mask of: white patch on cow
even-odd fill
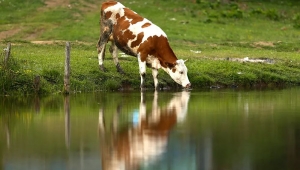
[[[147,59],[146,60],[147,63],[151,64],[151,67],[156,69],[160,69],[161,68],[160,61],[155,57],[151,55],[148,55]]]
[[[142,42],[142,43],[148,39],[149,37],[154,36],[158,36],[158,37],[162,36],[167,38],[167,36],[163,30],[159,27],[156,25],[152,23],[151,24],[151,25],[142,29],[143,33],[144,31],[144,36]]]
[[[98,61],[100,66],[103,65],[103,54],[104,56],[103,52],[104,54],[105,44],[101,51],[98,55]]]
[[[130,23],[131,23],[133,19],[128,19],[125,15],[125,20],[129,22]]]
[[[139,54],[138,57],[137,56],[139,65],[140,74],[142,74],[146,73],[146,62],[145,61],[141,61],[141,58]]]
[[[154,36],[156,36],[161,37],[159,36],[167,37],[167,36],[163,30],[161,28],[154,24],[150,21],[148,19],[144,18],[143,21],[138,22],[134,24],[131,24],[128,29],[136,36],[135,38],[128,41],[127,45],[130,47],[131,47],[131,43],[135,41],[137,39],[137,35],[143,32],[144,34],[144,36],[141,42],[138,46],[132,48],[133,52],[137,53],[137,49],[139,48],[139,45],[146,41],[149,37]],[[142,27],[142,26],[147,23],[150,23],[151,25],[147,27],[143,28]]]

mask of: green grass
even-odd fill
[[[208,88],[212,86],[231,87],[241,86],[250,87],[257,86],[300,85],[300,13],[298,9],[299,2],[291,0],[282,2],[262,1],[243,1],[239,0],[225,3],[219,1],[199,0],[194,1],[172,0],[147,0],[142,2],[130,1],[122,1],[122,3],[160,26],[167,34],[171,45],[178,58],[188,59],[187,66],[189,70],[189,78],[194,88]],[[0,48],[4,49],[9,41],[13,43],[12,52],[8,67],[4,68],[3,62],[0,67],[0,77],[1,94],[9,94],[56,93],[62,91],[63,85],[64,58],[65,41],[70,41],[72,46],[71,55],[71,90],[77,92],[108,90],[116,90],[127,87],[138,89],[140,81],[136,57],[120,58],[120,63],[127,75],[117,73],[111,57],[107,50],[105,65],[109,72],[101,72],[98,68],[96,45],[99,35],[99,14],[100,2],[91,0],[87,1],[71,0],[69,4],[59,4],[51,8],[46,8],[45,2],[37,0],[31,1],[22,1],[18,0],[0,1],[0,29],[0,33],[7,32],[1,38]],[[275,64],[255,63],[243,63],[225,60],[229,58],[244,58],[246,57],[253,59],[268,59],[273,60]],[[180,87],[165,73],[160,70],[159,79],[160,87],[170,87],[175,88]],[[45,45],[37,45],[29,42],[34,40],[62,40],[62,42]],[[37,92],[33,85],[33,79],[37,76],[41,76],[41,88]],[[148,70],[146,87],[153,88],[152,71]],[[192,51],[202,51],[196,54]]]

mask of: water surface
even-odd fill
[[[41,98],[35,97],[15,97],[9,96],[0,98],[0,169],[9,170],[36,170],[51,169],[60,170],[68,169],[72,170],[81,169],[121,169],[162,170],[166,169],[179,170],[183,169],[198,170],[255,170],[259,169],[266,170],[287,170],[300,169],[300,88],[287,88],[289,89],[257,90],[218,90],[179,92],[124,92],[81,94],[71,95],[65,98],[59,95]]]

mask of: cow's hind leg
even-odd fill
[[[107,20],[103,21],[105,20],[101,19],[101,31],[99,39],[97,45],[98,56],[99,66],[102,71],[105,71],[105,68],[103,64],[105,54],[105,50],[106,44],[109,40],[112,30],[112,25],[111,21]]]
[[[104,36],[101,36],[104,34],[102,34],[99,39],[98,43],[97,44],[98,58],[99,66],[100,70],[105,71],[106,71],[106,70],[103,64],[105,54],[106,42]]]
[[[118,49],[114,42],[113,40],[109,50],[113,58],[114,63],[118,72],[122,74],[125,74],[119,63],[118,58]]]
[[[99,66],[100,70],[105,71],[106,71],[106,69],[103,64],[105,52],[105,46],[106,46],[105,43],[102,47],[101,45],[100,51],[98,47],[98,58]]]

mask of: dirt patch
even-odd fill
[[[274,64],[275,62],[275,60],[274,59],[264,58],[254,58],[252,59],[248,57],[242,58],[229,58],[231,57],[223,58],[217,58],[207,57],[203,57],[204,59],[213,60],[220,60],[231,61],[245,63],[247,62],[252,63],[259,63]]]
[[[39,38],[43,33],[46,29],[47,28],[42,27],[38,28],[38,27],[34,29],[35,30],[30,33],[25,35],[27,36],[23,38],[25,38],[25,39],[30,41],[31,40],[35,40]]]
[[[87,2],[83,0],[79,0],[78,3],[72,4],[71,5],[70,0],[63,0],[65,1],[59,0],[45,0],[45,2],[46,6],[43,7],[38,10],[44,11],[48,9],[56,8],[58,7],[69,8],[69,9],[73,8],[77,8],[81,11],[85,12],[92,11],[96,9],[101,8],[99,7],[101,3],[99,3],[99,5],[92,3]]]
[[[1,40],[12,37],[13,36],[18,33],[23,29],[19,28],[15,28],[13,29],[12,29],[5,31],[0,32],[0,40]]]
[[[45,0],[45,2],[46,6],[41,9],[44,9],[58,7],[58,6],[65,7],[70,7],[70,5],[69,0],[63,0],[65,1],[59,0]]]
[[[60,44],[65,42],[67,41],[57,40],[51,40],[47,41],[31,41],[31,43],[36,44],[40,44],[44,45],[55,44],[59,43]]]
[[[62,40],[50,40],[46,41],[29,41],[34,44],[44,45],[59,44],[64,44],[68,41]],[[73,45],[76,44],[90,45],[94,45],[95,44],[91,42],[75,41],[74,42],[70,42],[72,46],[73,43]]]
[[[100,7],[101,3],[102,2],[94,4],[86,2],[87,1],[81,0],[80,0],[80,4],[81,4],[79,8],[81,11],[86,12],[94,11],[98,9],[99,9],[100,12]]]
[[[252,44],[250,44],[254,47],[274,47],[274,43],[273,42],[269,42],[259,41],[260,42],[255,42]]]

